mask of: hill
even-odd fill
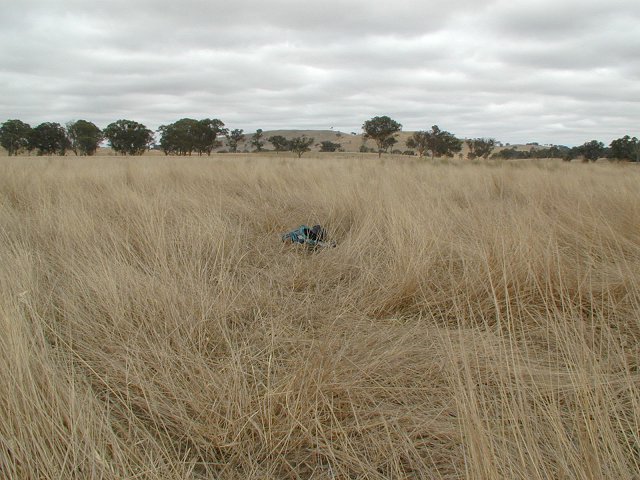
[[[329,141],[340,144],[343,152],[359,152],[363,144],[371,148],[375,148],[375,144],[373,140],[365,140],[363,133],[350,132],[350,133],[332,130],[279,129],[281,130],[270,130],[262,132],[265,140],[271,136],[280,135],[288,139],[300,136],[312,137],[315,141],[312,151],[319,151],[321,142],[325,141]],[[410,150],[406,146],[406,142],[412,135],[415,131],[400,131],[396,137],[398,141],[394,148],[401,151]],[[498,152],[503,149],[510,148],[514,148],[519,151],[529,151],[529,150],[543,147],[536,144],[509,144],[497,146],[493,152]],[[250,144],[251,137],[255,132],[245,133],[246,137],[244,142],[239,145],[238,151],[243,152],[248,152],[253,150]],[[468,149],[465,143],[463,144],[462,155],[466,156]],[[267,142],[265,146],[266,149],[273,149],[272,145]],[[217,150],[219,151],[226,150],[226,145]]]

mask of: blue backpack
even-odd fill
[[[314,225],[312,228],[305,225],[301,225],[300,227],[283,235],[282,237],[282,241],[309,245],[309,246],[314,247],[318,246],[323,247],[329,246],[334,247],[336,246],[335,242],[326,242],[326,236],[327,238],[326,230],[320,225]]]

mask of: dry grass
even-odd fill
[[[252,156],[227,158],[3,158],[0,167],[0,435],[0,476],[7,478],[233,478],[315,478],[637,479],[640,468],[640,351],[640,171],[631,166],[566,164],[551,162],[480,165],[415,160],[261,158]],[[300,224],[322,222],[340,246],[315,253],[282,245],[278,235]]]

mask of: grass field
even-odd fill
[[[253,155],[217,158],[66,158],[5,157],[0,160],[0,477],[20,479],[316,478],[637,479],[640,465],[640,170],[633,165],[571,164],[556,162],[477,163],[406,158],[263,158]],[[322,223],[339,246],[316,252],[282,244],[279,235],[302,224]]]

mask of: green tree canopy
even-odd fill
[[[417,150],[420,158],[422,158],[425,152],[428,148],[428,136],[427,132],[423,131],[418,131],[413,133],[411,137],[405,142],[408,148]]]
[[[605,150],[605,145],[601,142],[597,140],[593,140],[586,142],[580,146],[576,149],[578,153],[583,156],[585,161],[596,161],[600,157],[601,157]]]
[[[409,148],[416,149],[421,158],[427,151],[431,151],[431,157],[442,156],[453,156],[454,153],[458,153],[462,148],[462,141],[449,132],[441,130],[437,125],[433,125],[429,131],[420,131],[416,132],[407,140],[406,145]]]
[[[31,135],[31,128],[28,124],[16,119],[10,120],[4,122],[0,127],[0,145],[7,150],[9,156],[16,155],[29,146],[29,139]]]
[[[305,152],[310,151],[310,147],[314,142],[314,137],[307,137],[304,135],[302,136],[293,138],[289,142],[289,150],[293,152],[300,158]]]
[[[168,125],[161,125],[158,130],[160,134],[160,147],[166,155],[170,154],[175,155],[191,155],[193,151],[200,151],[202,140],[206,127],[197,120],[189,118],[184,118]]]
[[[29,148],[37,150],[38,155],[51,155],[56,154],[61,155],[65,155],[66,151],[70,146],[70,142],[63,127],[59,123],[51,122],[46,122],[39,125],[32,130],[29,140]]]
[[[492,154],[492,158],[511,159],[547,158],[561,158],[569,161],[572,157],[571,150],[569,147],[562,145],[553,145],[547,148],[533,148],[530,150],[517,150],[514,146],[500,150],[499,152]]]
[[[196,150],[199,155],[205,153],[209,156],[213,149],[220,147],[223,143],[217,138],[226,135],[227,130],[224,126],[225,124],[219,119],[208,119],[199,120],[198,138],[196,145]]]
[[[280,135],[274,135],[267,139],[273,146],[276,152],[287,151],[289,150],[289,142],[284,136]]]
[[[254,148],[255,146],[255,151],[260,152],[263,150],[264,143],[263,138],[264,134],[262,129],[257,129],[256,133],[252,136],[251,144]]]
[[[386,153],[399,141],[393,136],[389,136],[391,137],[386,138],[383,143],[382,146],[385,153]]]
[[[166,155],[191,155],[194,151],[201,155],[204,153],[210,154],[213,149],[218,147],[222,144],[218,139],[219,136],[226,135],[228,132],[221,120],[215,119],[209,119],[197,120],[189,118],[183,118],[171,124],[160,126],[158,130],[161,136],[160,141],[160,146]]]
[[[379,156],[391,146],[389,139],[394,137],[400,130],[401,132],[402,125],[394,120],[387,116],[378,116],[364,122],[362,128],[365,133],[364,136],[367,139],[373,139],[378,147],[378,152]]]
[[[640,141],[635,137],[630,137],[629,135],[625,135],[624,137],[613,140],[610,145],[611,151],[611,156],[616,159],[623,159],[640,162]]]
[[[236,153],[238,148],[238,144],[244,140],[245,136],[242,129],[234,129],[229,132],[225,135],[227,139],[227,144],[229,149],[232,153]]]
[[[101,130],[94,123],[84,120],[78,120],[67,125],[67,134],[70,141],[70,147],[76,155],[94,155],[97,150],[100,143],[104,138]]]
[[[130,120],[122,119],[108,125],[104,130],[104,137],[108,140],[111,147],[117,153],[125,155],[142,155],[150,146],[153,142],[153,132],[140,123]]]
[[[431,153],[431,158],[445,156],[450,157],[461,151],[463,142],[450,132],[441,130],[437,125],[433,125],[431,130],[426,132],[427,136],[427,148]]]
[[[328,141],[322,141],[321,144],[320,148],[320,152],[334,152],[341,148],[341,144],[340,143],[336,143],[326,140]]]
[[[489,138],[477,138],[473,139],[468,139],[465,141],[469,149],[467,156],[470,160],[478,157],[480,157],[487,159],[492,152],[495,147],[496,143],[495,139]]]

